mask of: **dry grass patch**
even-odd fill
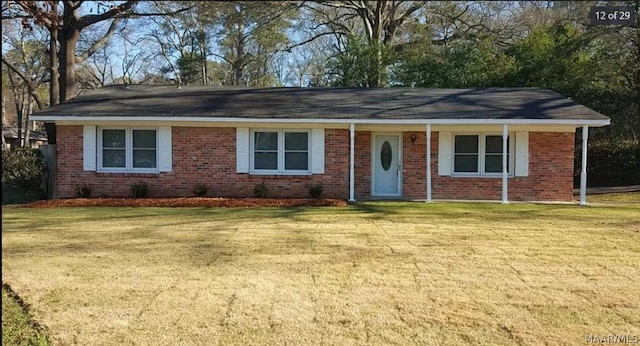
[[[621,192],[619,193],[612,193],[589,195],[587,197],[587,203],[604,204],[640,204],[640,192]]]
[[[103,208],[3,209],[2,278],[29,304],[37,320],[48,328],[55,343],[92,345],[263,344],[582,344],[586,334],[640,334],[640,209],[635,205],[589,207],[516,204],[509,205],[466,203],[377,203],[335,208],[287,208],[231,209],[191,208]]]

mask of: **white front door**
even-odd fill
[[[402,178],[401,159],[401,136],[398,134],[374,134],[372,153],[372,196],[394,196],[396,197],[401,195]]]

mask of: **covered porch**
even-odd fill
[[[534,124],[515,121],[506,122],[494,121],[476,124],[437,122],[421,123],[423,124],[349,123],[350,150],[349,155],[349,201],[376,199],[406,199],[427,201],[459,199],[492,200],[501,202],[541,200],[563,202],[572,202],[574,133],[577,127],[583,131],[580,205],[586,205],[586,154],[589,125],[545,124]]]

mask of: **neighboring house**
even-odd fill
[[[549,90],[531,88],[443,89],[396,88],[225,88],[132,85],[104,87],[48,109],[34,113],[31,119],[55,124],[57,137],[57,189],[59,197],[73,197],[76,184],[88,184],[97,196],[128,196],[130,184],[143,180],[149,185],[150,196],[190,196],[195,183],[206,183],[214,196],[252,196],[255,184],[263,182],[270,186],[273,197],[307,197],[309,186],[322,183],[326,197],[347,198],[351,200],[386,198],[411,199],[461,199],[478,200],[571,201],[573,197],[574,135],[577,128],[600,127],[611,123],[607,117]]]
[[[16,127],[2,127],[3,145],[8,148],[20,147],[20,142],[18,138],[18,131]],[[38,148],[43,145],[47,144],[47,138],[46,133],[38,131],[30,131],[29,136],[29,143],[32,148]]]

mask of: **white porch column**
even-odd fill
[[[351,122],[350,127],[350,164],[349,187],[349,197],[348,202],[355,202],[355,161],[355,124]]]
[[[432,202],[432,191],[431,160],[431,124],[427,124],[426,127],[426,171],[427,197],[426,202]]]
[[[582,157],[581,168],[580,191],[580,205],[584,206],[587,205],[586,196],[587,173],[586,168],[587,170],[587,152],[588,130],[588,126],[582,126]]]
[[[507,205],[508,201],[508,159],[507,155],[508,147],[508,125],[504,123],[503,128],[503,132],[502,137],[503,141],[502,162],[502,203]]]

